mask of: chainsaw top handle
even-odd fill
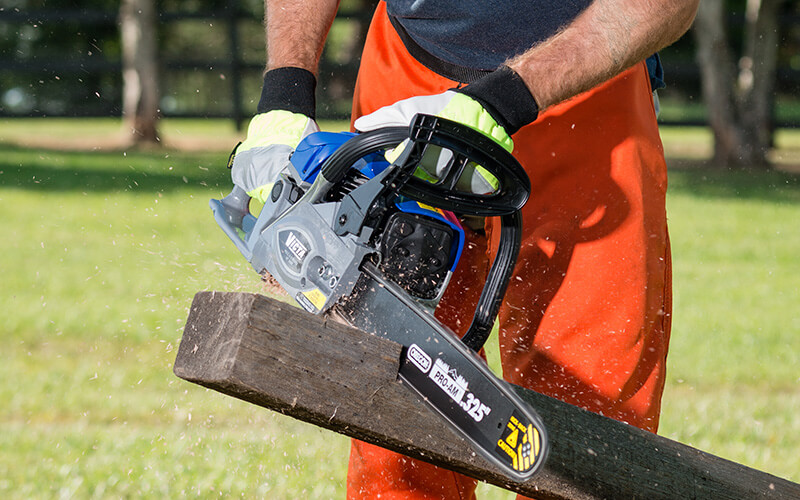
[[[412,177],[401,187],[400,194],[458,214],[485,217],[506,215],[520,210],[527,201],[531,188],[529,178],[515,157],[489,137],[471,128],[453,121],[429,115],[419,114],[413,119],[408,132],[411,143],[398,160],[408,165],[418,165],[427,150],[433,145],[453,152],[452,157],[442,171],[438,173],[438,180],[433,182],[417,177]],[[496,189],[488,194],[478,194],[455,188],[467,167],[477,165],[496,179]]]
[[[409,127],[388,127],[360,134],[343,145],[332,154],[321,168],[321,174],[331,185],[340,182],[354,161],[369,153],[402,143],[407,138],[410,142],[395,163],[405,174],[399,184],[398,194],[458,214],[482,217],[498,216],[518,211],[526,202],[530,193],[530,180],[516,159],[492,139],[473,129],[453,121],[431,115],[417,114]],[[475,194],[455,187],[469,165],[478,165],[496,179],[497,188],[489,194]],[[453,155],[434,182],[413,175],[426,152],[431,146],[449,150]]]

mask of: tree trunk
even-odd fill
[[[703,96],[708,112],[708,120],[714,136],[714,164],[724,167],[754,167],[765,168],[769,166],[767,155],[772,143],[772,105],[777,62],[778,16],[782,0],[747,0],[747,10],[745,23],[745,41],[738,67],[727,37],[727,21],[728,9],[724,0],[702,0],[699,5],[693,32],[697,43],[697,60],[700,67]]]
[[[741,147],[742,141],[740,129],[737,125],[736,108],[734,101],[735,68],[732,55],[727,40],[726,8],[724,0],[704,0],[699,3],[693,31],[697,44],[697,61],[700,68],[703,98],[707,108],[708,120],[714,136],[714,163],[718,165],[729,165],[742,155]]]
[[[778,33],[778,14],[782,0],[748,0],[747,6],[744,55],[740,60],[738,81],[740,96],[739,104],[745,149],[752,152],[753,166],[767,167],[767,154],[772,144],[773,125],[772,120],[777,61]]]
[[[157,54],[157,35],[156,10],[154,0],[122,0],[120,8],[120,27],[122,46],[123,74],[123,112],[124,126],[134,143],[159,143],[158,131],[159,111],[158,105],[159,97]]]

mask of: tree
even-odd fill
[[[718,165],[730,167],[769,167],[767,154],[772,144],[772,105],[775,86],[778,46],[778,16],[783,0],[746,0],[743,46],[737,63],[734,52],[729,43],[728,10],[725,0],[701,0],[693,31],[697,44],[697,58],[701,73],[703,95],[708,112],[708,119],[714,135],[714,162]]]
[[[122,45],[123,79],[123,112],[124,126],[130,133],[133,143],[158,143],[159,99],[156,23],[156,9],[154,0],[122,0],[120,7],[120,29]]]

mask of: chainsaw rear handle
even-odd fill
[[[231,240],[249,263],[252,257],[252,251],[247,247],[246,243],[237,230],[241,230],[247,237],[252,229],[256,220],[254,216],[249,213],[249,203],[251,198],[241,187],[234,185],[233,189],[223,200],[211,199],[209,204],[214,216],[215,220],[222,230]]]

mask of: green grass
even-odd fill
[[[783,173],[732,172],[696,169],[672,172],[668,208],[674,260],[675,311],[663,421],[660,432],[668,437],[795,481],[800,481],[800,376],[800,258],[800,233],[796,227],[800,216],[800,177]]]
[[[93,152],[18,147],[13,142],[36,134],[80,138],[117,134],[118,123],[110,121],[0,121],[0,217],[5,234],[0,243],[0,302],[2,306],[0,364],[0,498],[178,498],[182,497],[343,498],[348,439],[178,380],[171,370],[192,296],[200,289],[261,291],[257,277],[213,224],[206,200],[228,191],[227,152],[129,151],[105,147]],[[800,180],[788,173],[725,172],[699,166],[672,171],[668,204],[674,258],[675,304],[673,336],[660,434],[780,476],[800,482],[800,315],[796,300],[800,297],[800,230]],[[705,130],[665,130],[665,145],[670,155],[695,158],[710,150]],[[165,137],[182,135],[233,142],[236,134],[228,123],[179,121],[165,124]],[[800,150],[800,135],[790,132],[779,139],[783,151]],[[482,498],[512,498],[507,492],[481,485]]]

